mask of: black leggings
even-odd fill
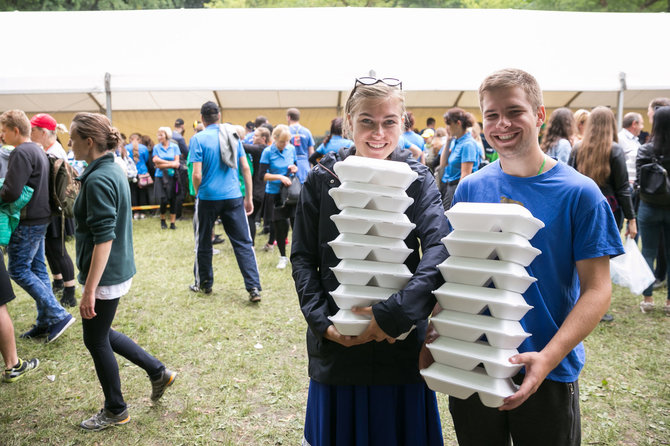
[[[169,198],[165,197],[161,198],[160,205],[160,214],[162,215],[166,213],[168,204],[169,204],[170,210],[170,214],[176,214],[176,197],[177,196],[173,195]]]
[[[53,275],[62,274],[64,283],[66,282],[74,280],[74,270],[73,263],[61,238],[53,238],[45,237],[45,254],[51,271]]]
[[[287,205],[283,207],[275,207],[273,217],[274,219],[273,224],[276,241],[279,252],[282,257],[286,257],[286,240],[289,230],[289,222],[292,229],[294,224],[296,205]]]
[[[121,414],[126,408],[121,389],[118,365],[114,353],[118,354],[145,370],[151,380],[159,379],[162,375],[165,366],[157,359],[149,354],[126,336],[110,328],[120,299],[104,300],[96,299],[95,306],[96,317],[89,319],[82,319],[84,343],[93,359],[97,375],[105,397],[105,408],[114,414]]]

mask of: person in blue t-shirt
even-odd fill
[[[314,152],[314,146],[315,142],[309,129],[300,125],[300,111],[296,108],[289,108],[287,111],[287,119],[289,130],[292,136],[290,142],[295,148],[297,159],[298,170],[297,175],[301,183],[304,182],[310,169],[309,158]]]
[[[260,292],[261,288],[257,264],[247,218],[253,211],[253,188],[251,172],[243,146],[234,128],[227,124],[219,124],[221,116],[219,107],[211,100],[201,106],[201,118],[205,129],[190,138],[189,159],[193,166],[192,181],[196,198],[194,222],[194,229],[197,235],[196,242],[196,261],[194,267],[195,284],[190,285],[190,291],[212,293],[213,278],[212,259],[212,231],[215,220],[219,218],[233,248],[251,302],[259,302],[261,298]],[[241,172],[245,187],[245,195],[243,199],[240,187],[239,172]],[[222,148],[221,141],[225,142]]]
[[[125,147],[127,152],[132,158],[135,163],[138,175],[138,180],[143,176],[149,175],[147,165],[149,154],[148,148],[140,142],[141,135],[137,133],[132,133],[129,138],[129,143]],[[132,207],[149,205],[149,188],[140,186],[140,181],[130,183]],[[145,218],[144,211],[141,210],[134,212],[133,219]]]
[[[445,211],[451,207],[453,196],[459,181],[477,170],[481,160],[479,147],[467,129],[473,126],[474,122],[473,116],[464,110],[456,107],[447,111],[444,116],[450,134],[452,138],[451,142],[447,143],[448,149],[441,150],[440,166],[444,168],[444,173],[441,180],[443,184],[442,189],[443,194],[442,198]]]
[[[352,140],[342,137],[343,131],[343,119],[340,117],[336,117],[331,121],[330,132],[316,150],[309,158],[310,163],[316,165],[319,159],[328,152],[336,152],[343,148],[348,148],[354,145]]]
[[[609,307],[611,296],[609,258],[624,253],[621,239],[608,203],[594,182],[568,166],[546,155],[538,145],[538,132],[546,116],[539,85],[532,75],[517,69],[506,69],[494,73],[485,79],[479,89],[485,136],[499,154],[499,160],[462,180],[455,193],[453,202],[518,203],[546,224],[529,242],[542,252],[525,270],[538,280],[522,295],[532,308],[519,322],[530,335],[518,348],[519,353],[509,358],[510,363],[524,365],[523,371],[512,379],[521,386],[497,408],[484,407],[477,394],[465,400],[449,397],[449,406],[460,445],[508,444],[510,437],[514,443],[565,446],[579,445],[581,440],[578,378],[584,363],[583,340],[597,325]],[[435,339],[436,333],[431,331],[426,339]]]
[[[153,161],[156,167],[155,175],[154,190],[155,200],[160,203],[160,207],[161,229],[167,229],[166,218],[166,214],[168,203],[170,210],[170,229],[176,229],[175,223],[176,219],[177,178],[176,173],[180,165],[180,157],[181,153],[178,145],[170,141],[172,137],[172,131],[170,127],[160,127],[157,133],[158,142],[153,148]]]
[[[260,174],[266,182],[266,192],[265,199],[274,204],[272,219],[276,241],[280,256],[277,268],[284,269],[288,264],[288,259],[286,255],[286,239],[288,235],[289,223],[292,228],[295,215],[296,205],[281,202],[281,188],[291,186],[292,178],[298,171],[296,151],[295,147],[288,143],[292,136],[287,126],[279,125],[274,128],[272,135],[274,142],[262,152],[260,163]]]
[[[421,162],[425,164],[425,143],[424,139],[420,135],[413,131],[415,120],[412,112],[407,112],[406,116],[405,125],[405,131],[402,136],[405,140],[414,145],[419,149],[420,153],[420,157],[418,157],[414,154],[415,158],[416,158]]]

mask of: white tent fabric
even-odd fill
[[[602,105],[617,107],[620,72],[626,75],[625,109],[644,109],[653,96],[670,96],[670,62],[663,47],[670,24],[669,14],[578,13],[506,10],[363,8],[309,8],[305,9],[204,9],[84,12],[0,12],[4,37],[18,40],[6,42],[5,56],[16,50],[14,60],[5,58],[0,69],[0,109],[20,108],[28,112],[98,110],[106,108],[105,73],[111,73],[112,110],[151,110],[196,109],[206,100],[215,100],[224,108],[338,107],[343,104],[355,78],[374,70],[377,76],[401,78],[409,107],[478,107],[476,91],[482,79],[497,68],[520,67],[536,76],[544,90],[546,107],[569,106],[575,108]]]

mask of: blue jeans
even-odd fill
[[[59,322],[70,314],[60,305],[53,294],[44,256],[44,240],[47,224],[31,226],[19,225],[12,234],[7,250],[8,254],[8,272],[11,278],[35,300],[37,311],[36,326],[45,328]]]
[[[211,238],[213,226],[218,216],[221,220],[222,225],[229,239],[234,251],[239,268],[243,276],[247,292],[254,288],[261,289],[258,268],[246,213],[244,209],[243,198],[222,200],[205,200],[197,199],[194,220],[194,227],[196,239],[196,260],[194,270],[195,284],[201,288],[211,288],[213,283],[212,254],[212,242]]]
[[[641,251],[650,268],[654,271],[654,260],[657,256],[661,237],[661,229],[665,235],[664,240],[664,250],[666,259],[670,259],[670,227],[670,209],[658,208],[641,201],[639,208],[637,219],[639,231],[642,239],[642,247]],[[643,291],[643,296],[648,297],[652,295],[653,288],[653,284]],[[670,268],[670,261],[666,264]],[[670,299],[670,290],[667,298]]]

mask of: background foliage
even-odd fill
[[[63,11],[108,10],[156,9],[175,8],[236,8],[279,7],[339,7],[343,6],[360,7],[472,8],[507,9],[505,8],[540,10],[614,12],[670,12],[670,0],[212,0],[208,2],[204,0],[0,0],[0,11],[20,10],[25,11]]]

